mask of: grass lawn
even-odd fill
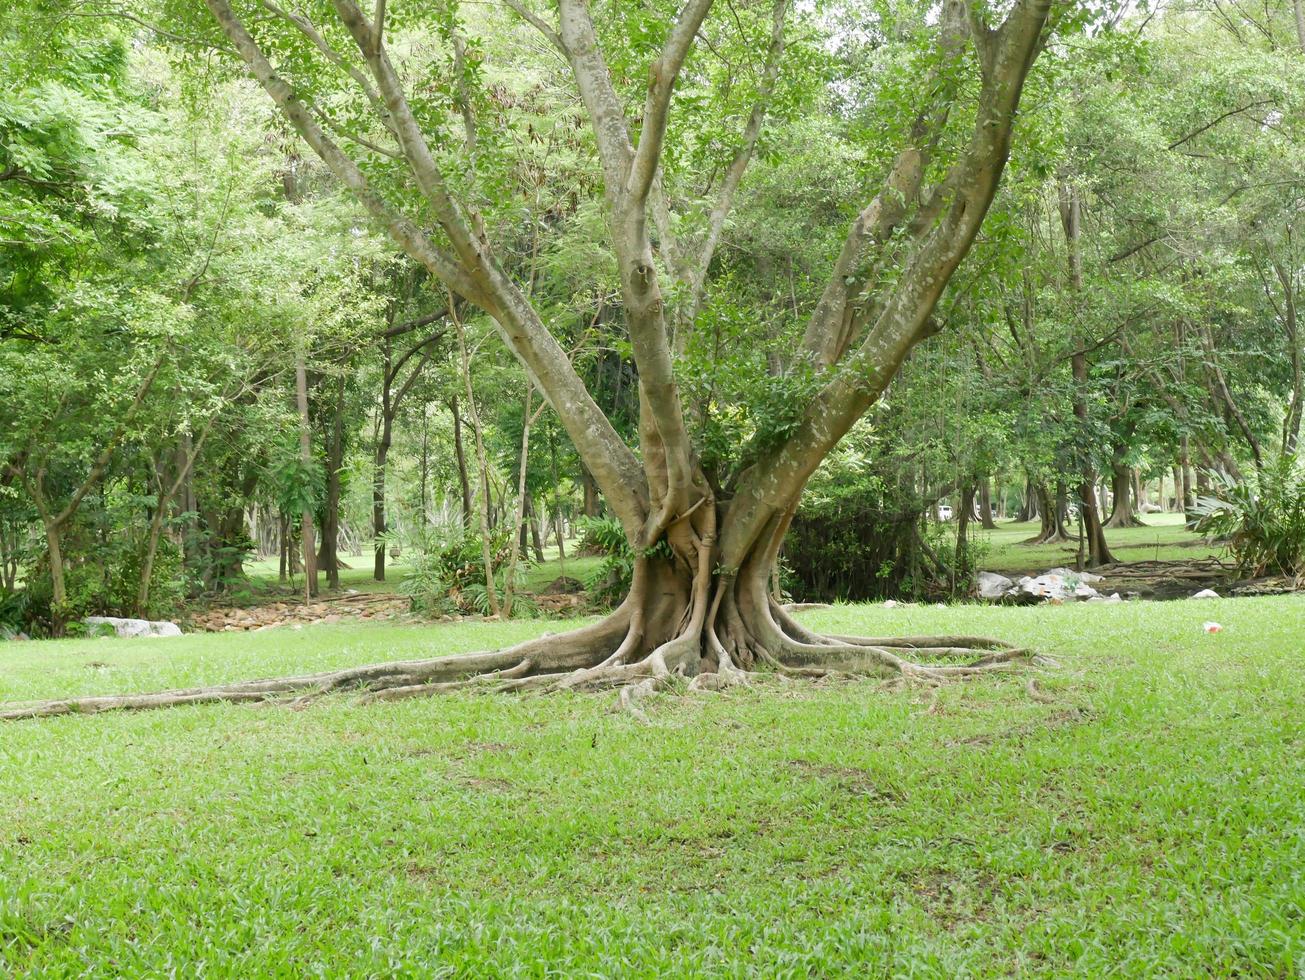
[[[932,705],[924,692],[885,693],[871,682],[761,686],[717,695],[660,696],[649,703],[650,725],[607,712],[613,695],[519,697],[468,694],[368,706],[338,695],[303,709],[223,705],[12,723],[0,729],[0,976],[940,976],[1033,974],[1298,977],[1305,961],[1305,599],[1277,598],[1058,607],[842,607],[806,615],[809,625],[844,632],[984,631],[1036,645],[1065,664],[1041,683],[1055,703],[1034,702],[1017,675],[946,688]],[[72,640],[0,645],[0,699],[145,689],[487,647],[558,627],[537,621],[416,627],[336,626],[162,640]],[[1220,620],[1224,633],[1204,634],[1204,619]]]
[[[1222,554],[1224,550],[1222,546],[1205,542],[1203,537],[1185,529],[1183,514],[1150,514],[1143,517],[1144,527],[1105,530],[1107,541],[1117,561],[1126,562],[1157,559],[1168,560],[1191,560]],[[997,531],[978,531],[979,540],[988,548],[981,558],[982,566],[993,571],[1029,573],[1059,566],[1073,566],[1078,550],[1077,540],[1039,545],[1024,544],[1039,531],[1039,524],[1035,522],[999,522]]]
[[[564,560],[559,558],[556,545],[544,549],[545,561],[524,566],[519,573],[524,587],[528,592],[538,592],[562,575],[585,583],[602,562],[601,558],[592,556],[576,557],[572,554],[573,542],[568,546],[568,557]],[[406,576],[409,567],[403,558],[387,560],[386,582],[377,582],[373,576],[373,560],[371,555],[357,556],[346,554],[343,559],[352,567],[340,570],[340,589],[371,593],[394,592]],[[251,580],[261,587],[270,587],[278,585],[278,567],[277,558],[246,562],[245,569]],[[296,586],[303,581],[296,576]]]

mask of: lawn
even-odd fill
[[[1059,607],[843,607],[807,614],[810,625],[844,632],[984,631],[1036,645],[1065,666],[1039,682],[1056,700],[1038,703],[1015,675],[925,692],[888,693],[872,682],[776,683],[716,695],[661,695],[649,704],[649,725],[609,712],[612,695],[521,697],[467,694],[367,706],[341,695],[304,708],[209,705],[148,713],[55,718],[0,727],[0,976],[855,976],[1144,975],[1297,977],[1305,960],[1305,671],[1305,599],[1275,598]],[[0,699],[153,688],[487,647],[558,627],[537,621],[416,627],[334,626],[146,641],[78,640],[0,645]],[[1206,618],[1225,625],[1218,635],[1201,631]]]
[[[540,592],[562,575],[585,583],[603,561],[602,557],[586,556],[576,557],[573,552],[576,541],[568,545],[568,557],[560,559],[556,545],[543,549],[545,561],[541,563],[523,563],[520,572],[520,581],[527,592]],[[380,583],[373,578],[373,556],[344,555],[344,561],[351,567],[340,569],[340,585],[342,590],[373,593],[396,591],[408,573],[410,567],[403,557],[387,560],[386,581]],[[245,562],[245,571],[258,588],[267,589],[278,585],[278,564],[276,558]],[[295,584],[300,587],[302,579],[296,575]]]
[[[1186,529],[1183,514],[1152,514],[1143,516],[1144,527],[1105,530],[1107,541],[1117,561],[1126,562],[1145,560],[1190,560],[1223,554],[1223,548]],[[1022,574],[1062,566],[1073,566],[1078,552],[1077,540],[1037,545],[1025,544],[1040,531],[1038,522],[1002,522],[995,531],[977,531],[983,549],[979,560],[985,569],[1007,573],[1018,572]]]

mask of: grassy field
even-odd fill
[[[1134,528],[1105,529],[1107,541],[1116,559],[1121,562],[1158,559],[1169,560],[1189,560],[1222,554],[1222,547],[1205,541],[1203,537],[1186,530],[1182,514],[1151,514],[1141,518],[1147,526]],[[1035,570],[1040,571],[1059,566],[1073,566],[1078,548],[1077,540],[1041,545],[1025,544],[1039,529],[1038,522],[1000,522],[996,531],[978,531],[979,539],[987,549],[980,559],[984,568],[993,571],[1026,573]]]
[[[557,547],[544,548],[545,562],[523,566],[520,580],[527,591],[539,592],[562,575],[585,582],[601,563],[601,558],[591,556],[575,557],[569,549],[566,560],[559,559]],[[380,583],[373,578],[372,556],[345,555],[344,559],[351,567],[340,570],[341,589],[372,593],[395,592],[407,574],[409,566],[403,558],[387,561],[386,581]],[[245,569],[251,580],[263,589],[278,585],[277,559],[246,562]],[[302,581],[296,577],[296,586]]]
[[[721,695],[661,695],[650,704],[650,725],[609,713],[611,694],[519,698],[468,694],[365,707],[341,695],[296,711],[284,707],[215,706],[13,723],[0,729],[0,976],[857,976],[1140,975],[1298,977],[1305,959],[1305,748],[1304,600],[1280,597],[1209,602],[1017,608],[843,607],[807,615],[810,624],[841,631],[984,631],[1035,644],[1065,666],[1039,683],[1056,701],[1035,703],[1016,676],[945,688],[939,697],[882,691],[872,682],[760,686]],[[150,641],[82,640],[0,645],[0,699],[145,689],[495,646],[551,627],[530,622],[413,627],[336,626]],[[1224,633],[1204,634],[1202,620],[1222,621]]]

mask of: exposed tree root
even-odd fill
[[[747,685],[760,675],[784,679],[877,676],[912,685],[936,686],[1040,662],[1031,652],[991,638],[975,636],[867,637],[819,634],[805,628],[765,593],[764,582],[711,576],[704,567],[687,590],[651,589],[645,573],[624,605],[603,621],[566,634],[539,638],[501,651],[377,664],[337,671],[145,694],[89,697],[0,705],[0,720],[119,710],[137,710],[212,702],[275,702],[299,708],[329,693],[359,691],[365,702],[394,701],[458,690],[536,692],[617,689],[619,708],[643,719],[639,702],[683,677],[692,691],[715,691]]]

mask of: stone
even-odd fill
[[[993,599],[1004,597],[1015,589],[1015,583],[1010,579],[997,573],[987,572],[982,572],[978,574],[977,584],[979,597]]]
[[[183,635],[177,623],[166,621],[150,621],[141,619],[87,616],[83,621],[94,633],[106,633],[110,628],[116,636],[128,638],[147,637],[170,637]]]
[[[1020,578],[1018,589],[1021,593],[1055,603],[1070,601],[1088,600],[1100,597],[1100,593],[1089,585],[1080,574],[1063,569],[1054,569],[1040,576]],[[1091,580],[1100,581],[1100,576],[1090,576]]]
[[[1217,599],[1221,598],[1218,593],[1211,589],[1206,588],[1188,597],[1192,599]]]

